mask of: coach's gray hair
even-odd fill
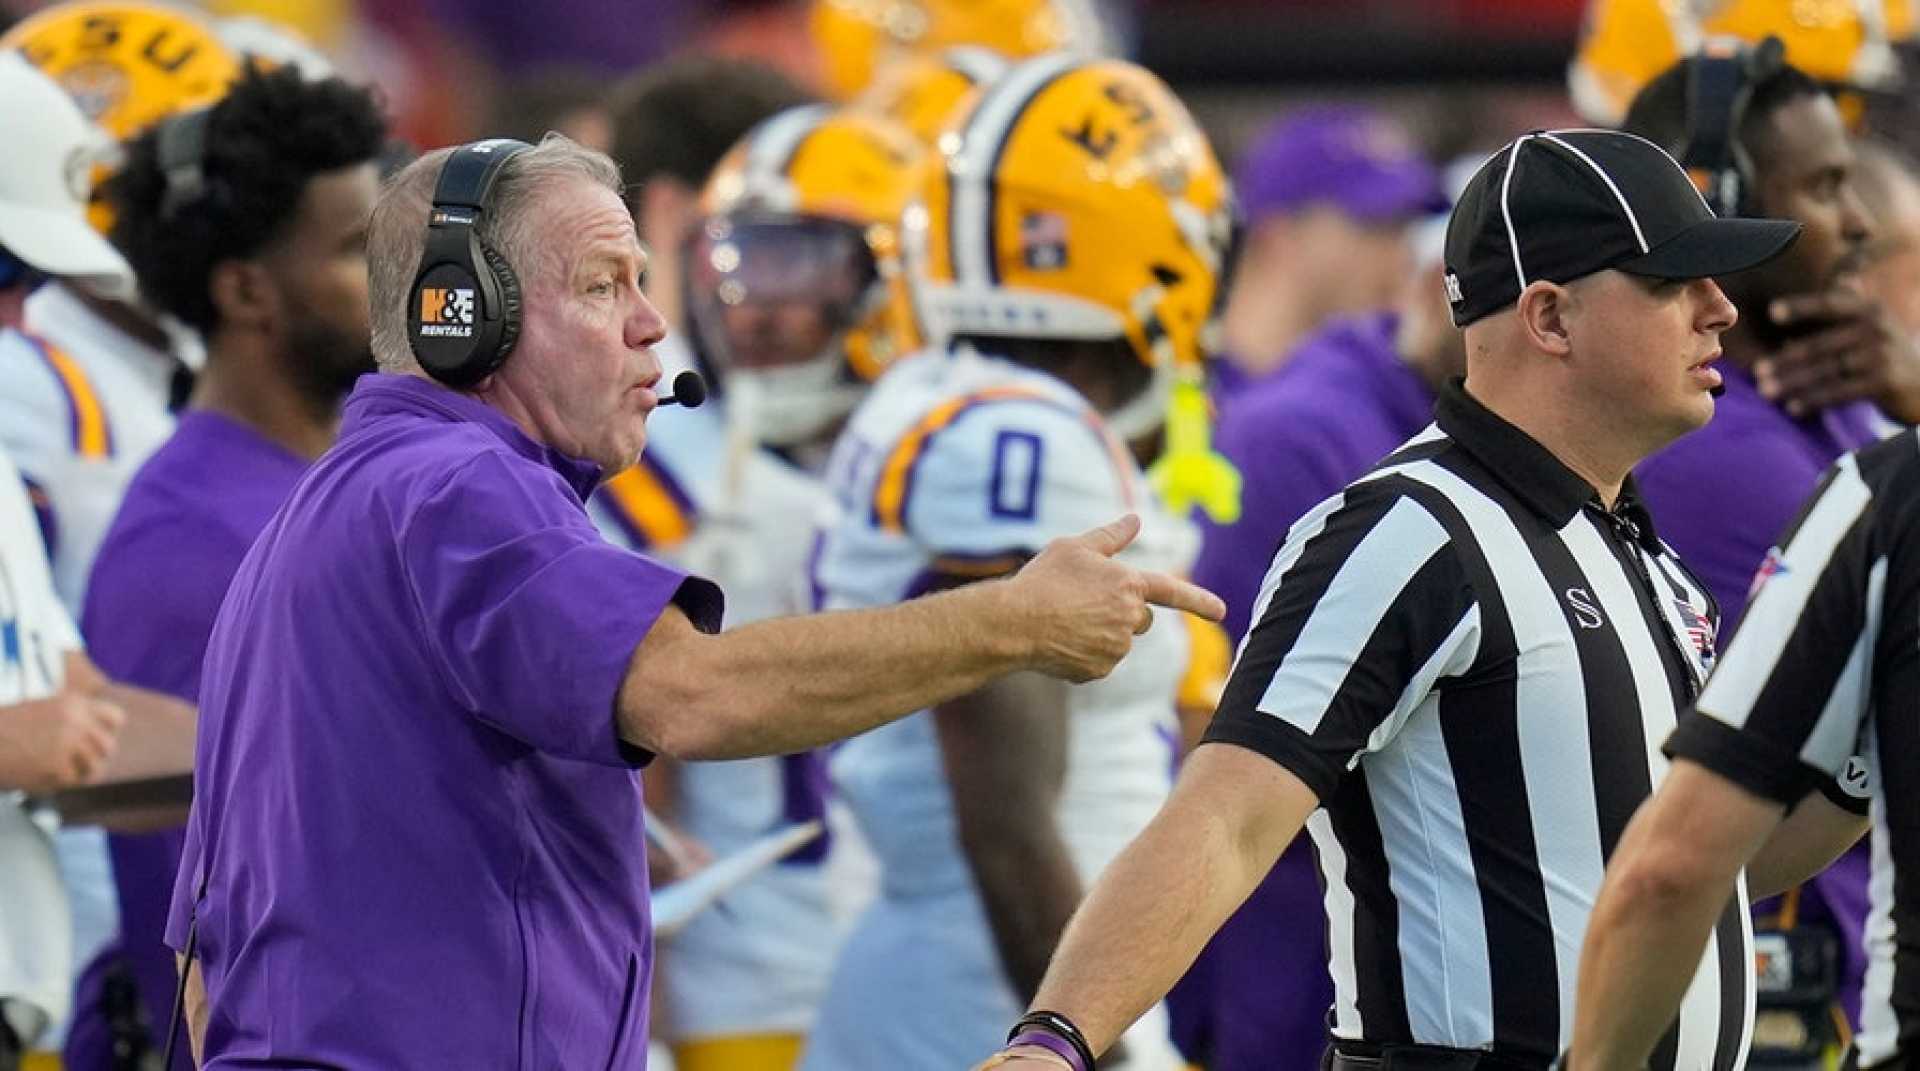
[[[425,248],[433,194],[446,160],[456,150],[448,147],[424,155],[391,177],[373,211],[369,227],[368,254],[373,353],[382,371],[417,372],[420,368],[408,338],[408,300]],[[525,287],[539,266],[537,221],[531,209],[540,190],[553,181],[571,177],[582,178],[622,195],[623,189],[618,168],[608,155],[584,147],[562,135],[550,132],[534,149],[517,154],[502,168],[476,230],[481,241],[504,257]]]

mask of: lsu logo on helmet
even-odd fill
[[[1833,85],[1884,91],[1894,90],[1900,74],[1898,58],[1890,43],[1912,37],[1916,31],[1915,8],[1906,0],[1850,0],[1846,2],[1784,3],[1779,0],[1722,0],[1716,4],[1670,0],[1590,0],[1581,42],[1569,70],[1569,86],[1576,108],[1590,121],[1617,126],[1640,88],[1684,57],[1696,54],[1711,37],[1727,37],[1755,43],[1770,35],[1780,37],[1786,46],[1786,61],[1814,78]]]
[[[697,349],[729,392],[748,382],[758,384],[755,433],[768,443],[787,444],[811,438],[852,410],[870,380],[920,343],[900,252],[899,220],[931,155],[909,130],[883,117],[818,105],[791,109],[764,120],[724,157],[702,194],[705,217],[687,256],[687,305]]]
[[[1126,340],[1133,355],[1155,372],[1153,389],[1108,419],[1117,433],[1130,439],[1163,420],[1168,393],[1179,373],[1200,368],[1233,222],[1228,182],[1205,136],[1177,98],[1154,75],[1131,63],[1054,54],[1022,63],[994,84],[938,139],[942,166],[929,169],[921,203],[907,217],[908,245],[926,329],[941,344],[959,336]]]

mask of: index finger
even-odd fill
[[[1222,621],[1226,610],[1224,602],[1211,592],[1195,584],[1162,573],[1142,572],[1140,575],[1145,585],[1143,594],[1146,601],[1152,604],[1185,611],[1214,622]]]
[[[1786,325],[1810,321],[1847,319],[1861,314],[1867,308],[1867,299],[1859,292],[1843,289],[1793,295],[1776,299],[1769,306],[1769,317],[1775,324]]]

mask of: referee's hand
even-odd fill
[[[1140,519],[1132,514],[1075,537],[1055,540],[1013,577],[1006,588],[1013,597],[1013,609],[1035,644],[1033,669],[1077,683],[1104,677],[1130,650],[1133,637],[1148,630],[1152,622],[1151,605],[1183,610],[1218,622],[1226,607],[1218,597],[1197,586],[1165,574],[1134,569],[1111,559],[1138,535]]]

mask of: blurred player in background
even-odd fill
[[[1784,41],[1787,62],[1823,84],[1877,93],[1897,92],[1903,79],[1896,43],[1913,38],[1917,27],[1914,6],[1904,0],[1836,0],[1824,3],[1785,3],[1780,0],[1726,0],[1710,4],[1664,0],[1591,0],[1577,55],[1569,69],[1569,89],[1575,106],[1588,120],[1611,126],[1623,122],[1636,95],[1653,79],[1718,36],[1753,42],[1774,34]]]
[[[719,164],[704,193],[705,216],[685,250],[688,334],[725,410],[721,423],[683,422],[654,441],[643,464],[677,478],[699,501],[698,524],[672,551],[677,561],[718,581],[729,595],[728,626],[814,608],[805,584],[808,542],[797,534],[826,498],[817,473],[834,436],[878,372],[916,343],[898,245],[899,216],[917,189],[926,152],[909,131],[884,119],[812,105],[782,111],[759,125]],[[745,885],[662,945],[659,1036],[671,1042],[678,1071],[755,1071],[793,1068],[822,996],[841,929],[834,916],[824,837]],[[657,809],[721,857],[786,824],[826,820],[826,773],[821,757],[803,755],[679,766],[664,788],[648,782]]]
[[[690,57],[647,68],[614,91],[612,102],[612,156],[621,168],[640,239],[650,252],[646,295],[666,319],[671,330],[657,351],[668,374],[692,365],[680,333],[685,324],[680,253],[700,217],[700,194],[715,165],[751,128],[777,111],[811,102],[810,94],[774,70],[742,60]]]
[[[1282,365],[1294,348],[1333,317],[1369,313],[1391,306],[1414,266],[1411,233],[1413,223],[1447,210],[1438,173],[1395,122],[1381,115],[1348,107],[1309,108],[1278,121],[1250,148],[1236,170],[1235,184],[1246,231],[1234,268],[1222,320],[1221,356],[1210,364],[1209,380],[1216,397],[1225,399]]]
[[[1014,61],[1052,51],[1069,50],[1089,57],[1106,52],[1104,30],[1091,0],[814,0],[810,28],[824,56],[827,93],[843,101],[860,95],[894,61],[917,54],[930,55],[955,46],[977,46]]]
[[[1002,54],[981,46],[961,45],[934,52],[908,54],[892,60],[854,101],[852,107],[870,111],[901,122],[931,147],[939,134],[972,101],[973,95],[1005,74],[1013,61]]]
[[[198,341],[163,328],[158,318],[129,294],[106,292],[74,280],[56,280],[38,289],[25,303],[22,331],[0,337],[0,442],[33,488],[58,590],[72,617],[79,618],[95,554],[128,483],[142,462],[173,431],[174,411],[202,358]],[[52,6],[13,26],[0,41],[0,50],[16,50],[64,87],[86,115],[116,139],[130,138],[163,117],[216,100],[240,70],[237,58],[210,27],[183,10],[151,4],[83,1]],[[58,837],[62,870],[74,899],[77,962],[84,964],[118,929],[105,837],[91,828],[63,830]],[[104,232],[110,219],[96,192],[105,168],[94,168],[94,224]]]
[[[829,607],[885,604],[1007,573],[1086,518],[1124,508],[1142,514],[1143,532],[1129,552],[1161,569],[1185,570],[1197,548],[1194,528],[1157,504],[1132,449],[1156,438],[1178,370],[1197,368],[1230,223],[1227,183],[1204,137],[1169,90],[1140,67],[1054,55],[1023,63],[986,91],[949,134],[906,225],[921,305],[936,346],[890,369],[853,417],[828,466],[836,508],[823,529],[814,574]],[[1163,617],[1108,682],[1069,689],[1018,677],[847,743],[833,753],[833,775],[881,862],[881,893],[844,948],[803,1065],[809,1069],[962,1067],[1032,995],[1054,943],[1086,884],[1151,816],[1168,789],[1179,729],[1173,706],[1188,643],[1180,621]],[[1126,1069],[1177,1067],[1161,1014],[1127,1036]]]
[[[358,375],[372,370],[365,250],[366,225],[378,190],[377,161],[387,129],[371,93],[336,79],[311,81],[295,66],[270,71],[251,67],[218,104],[164,121],[129,144],[126,163],[108,182],[116,244],[126,252],[149,302],[199,333],[209,356],[174,433],[136,474],[96,559],[80,624],[91,649],[110,675],[195,702],[208,635],[231,578],[250,545],[306,468],[334,439],[342,400]],[[67,1071],[109,1071],[142,1052],[159,1053],[174,994],[174,957],[161,941],[184,830],[110,837],[121,912],[120,956],[133,977],[142,1014],[128,1018],[84,990],[67,1050]],[[175,1069],[191,1067],[184,1045],[176,1052]]]

